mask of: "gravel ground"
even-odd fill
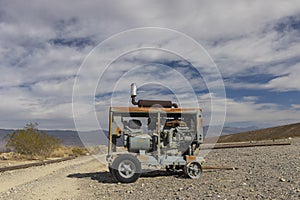
[[[284,146],[255,147],[247,148],[226,149],[212,150],[206,158],[206,165],[231,166],[239,168],[236,170],[205,170],[200,179],[187,179],[178,174],[167,173],[160,171],[153,173],[143,175],[137,182],[129,184],[119,184],[114,181],[104,166],[91,157],[83,157],[70,161],[11,172],[7,172],[0,174],[0,199],[11,199],[15,200],[24,199],[130,199],[296,199],[300,199],[300,162],[299,158],[300,138],[292,140],[292,145]]]

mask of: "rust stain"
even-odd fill
[[[196,156],[190,155],[191,156],[186,155],[186,162],[188,163],[196,160]]]
[[[115,135],[121,135],[122,129],[121,131],[120,127],[117,126],[114,131]]]
[[[198,111],[202,112],[202,109],[201,108],[197,109],[193,108],[165,108],[149,107],[151,108],[145,107],[111,107],[111,110],[114,112],[155,112],[160,111],[169,113],[176,112],[189,112]]]
[[[137,158],[142,162],[148,162],[149,158],[149,156],[147,155],[137,155]]]

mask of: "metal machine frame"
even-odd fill
[[[198,151],[203,140],[202,115],[202,110],[193,108],[168,108],[151,106],[153,107],[111,107],[109,113],[109,140],[107,160],[111,174],[118,181],[124,183],[129,183],[137,180],[144,169],[151,167],[164,168],[169,171],[172,170],[181,170],[191,178],[199,178],[202,173],[202,164],[204,160],[201,156],[196,156],[196,152]],[[155,119],[155,128],[152,127],[151,138],[147,130],[142,129],[134,130],[129,130],[137,137],[131,137],[127,133],[127,129],[123,118],[133,119],[138,118]],[[165,135],[171,133],[171,131],[163,131],[168,125],[177,122],[176,127],[169,130],[185,131],[187,134],[185,144],[178,138],[177,144],[169,139],[164,140]],[[180,128],[180,123],[185,124],[182,119],[188,119],[191,121],[190,126],[194,129],[187,131],[185,127]],[[123,140],[124,152],[117,151],[117,141]],[[187,149],[179,150],[181,143]],[[170,147],[172,142],[172,148]]]

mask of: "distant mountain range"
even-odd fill
[[[226,127],[227,126],[223,127],[221,135],[226,135],[238,133],[249,131],[256,130],[260,129],[260,128],[255,126],[243,127],[230,127],[228,126]],[[209,126],[204,126],[203,129],[205,136],[207,131],[209,127]],[[215,135],[219,135],[219,133],[215,133]],[[213,129],[214,129],[214,127],[210,127]]]
[[[231,142],[235,142],[252,141],[269,140],[284,139],[289,138],[300,137],[300,123],[294,123],[296,124],[292,124],[274,127],[257,130],[253,130],[234,134],[226,135],[222,135],[219,139],[218,137],[218,142],[224,142],[222,143]]]
[[[63,145],[68,146],[86,146],[101,145],[105,145],[108,143],[107,139],[108,131],[103,131],[102,135],[100,130],[78,133],[77,131],[67,130],[44,130],[46,133],[52,136],[59,138],[62,142]],[[222,135],[226,135],[230,134],[243,132],[258,129],[258,127],[248,127],[244,128],[234,127],[224,127],[222,133]],[[6,149],[5,148],[6,141],[4,139],[4,138],[7,134],[12,133],[16,130],[13,129],[0,129],[0,150]],[[205,126],[204,129],[204,133],[206,133],[209,127]],[[118,145],[121,145],[121,141],[120,144]]]

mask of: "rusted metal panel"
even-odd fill
[[[163,108],[153,107],[149,108],[145,107],[111,107],[111,110],[114,112],[142,112],[140,113],[148,112],[159,112],[159,111],[168,113],[187,112],[195,112],[199,111],[202,112],[202,110],[201,108],[197,109],[193,108]]]
[[[169,121],[165,123],[165,126],[168,127],[180,126],[184,127],[187,126],[186,122],[178,120],[171,120],[173,121]]]
[[[114,130],[113,134],[119,136],[121,135],[122,131],[122,129],[118,126],[117,125],[114,129]]]
[[[192,155],[186,155],[186,161],[187,163],[192,162],[196,160],[196,156]]]

